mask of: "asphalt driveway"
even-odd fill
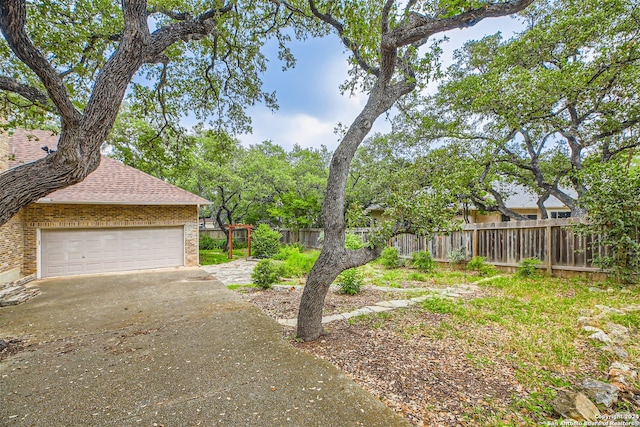
[[[283,339],[280,327],[271,319],[224,287],[222,283],[200,269],[178,269],[169,271],[43,280],[36,283],[42,294],[21,306],[0,308],[0,338],[17,337],[29,340],[30,347],[0,363],[0,425],[19,426],[275,426],[407,426],[406,422],[328,363],[295,349]]]

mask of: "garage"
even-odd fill
[[[149,227],[143,228],[68,229],[42,230],[40,247],[41,277],[53,277],[140,270],[158,268],[184,266],[184,227]]]

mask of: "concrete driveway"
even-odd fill
[[[406,422],[328,363],[299,351],[285,342],[278,324],[248,303],[244,302],[202,269],[177,269],[157,272],[41,280],[37,284],[43,294],[22,305],[0,309],[0,338],[16,337],[29,339],[30,347],[0,363],[0,425],[19,426],[354,426],[407,426]]]

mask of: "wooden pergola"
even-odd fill
[[[249,224],[230,224],[227,227],[229,231],[228,259],[233,259],[233,233],[234,229],[247,229],[247,240],[248,256],[251,257],[251,232],[254,226]]]

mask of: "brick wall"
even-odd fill
[[[9,154],[8,139],[9,139],[8,132],[0,128],[0,172],[8,169]]]
[[[146,206],[114,205],[82,205],[44,204],[36,203],[26,208],[23,215],[24,225],[24,249],[23,274],[31,274],[37,271],[37,229],[74,228],[138,227],[155,226],[172,226],[181,225],[185,226],[185,265],[190,266],[197,266],[199,261],[198,256],[198,214],[196,206]]]
[[[10,272],[17,269],[16,273],[19,277],[23,262],[23,255],[24,241],[23,239],[22,212],[15,216],[7,223],[0,227],[0,282],[11,281],[15,279],[14,275]]]

